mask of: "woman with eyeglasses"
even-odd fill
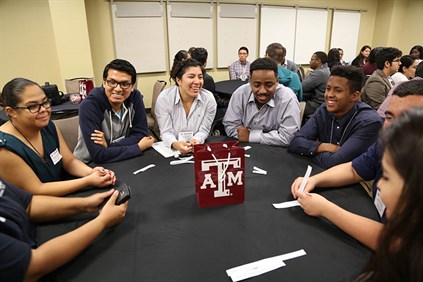
[[[395,84],[395,85],[405,81],[407,81],[415,77],[416,70],[418,63],[419,65],[420,60],[410,55],[405,55],[400,58],[400,66],[397,72],[391,76]]]
[[[175,81],[176,85],[161,92],[157,100],[155,111],[160,131],[161,137],[167,147],[173,148],[184,154],[193,152],[193,145],[204,143],[209,135],[214,118],[216,114],[217,104],[213,95],[210,91],[203,89],[204,79],[203,80],[204,71],[203,64],[194,59],[187,59],[174,65],[171,71],[171,78]]]
[[[60,131],[50,119],[51,113],[51,102],[37,83],[24,78],[16,78],[5,84],[0,97],[0,103],[9,117],[9,121],[0,126],[0,177],[20,188],[35,194],[59,196],[65,195],[89,186],[104,187],[114,184],[116,180],[114,172],[98,167],[92,168],[75,158],[69,149]],[[62,181],[63,176],[67,173],[77,178],[74,179]]]

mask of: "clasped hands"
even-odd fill
[[[193,152],[193,149],[194,145],[199,144],[201,143],[196,139],[192,138],[189,142],[181,141],[176,141],[172,143],[172,147],[177,150],[183,154]]]

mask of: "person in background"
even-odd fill
[[[401,53],[402,52],[396,48],[389,47],[383,48],[377,52],[376,57],[376,63],[378,68],[367,80],[362,90],[361,95],[361,100],[369,105],[373,108],[377,110],[381,103],[383,102],[392,86],[391,80],[390,76],[397,72],[399,68]]]
[[[148,135],[148,129],[146,113],[141,93],[135,88],[136,78],[136,71],[132,64],[125,60],[115,59],[104,68],[103,75],[103,83],[101,87],[94,88],[87,97],[82,101],[79,111],[79,121],[78,142],[74,150],[74,155],[79,159],[87,163],[91,161],[98,164],[120,161],[142,155],[142,151],[151,147],[155,140],[153,136]]]
[[[423,108],[414,108],[406,112],[398,118],[397,122],[385,130],[383,138],[385,144],[382,161],[383,176],[377,183],[381,198],[386,207],[387,223],[380,232],[375,253],[364,273],[354,281],[423,281],[423,230],[421,222],[423,215],[423,177],[421,171],[423,164],[423,148],[422,144],[423,128]]]
[[[363,77],[362,70],[353,66],[337,66],[332,69],[326,88],[325,95],[325,101],[317,110],[310,119],[297,133],[289,145],[288,151],[312,158],[315,163],[326,169],[336,165],[350,161],[362,154],[377,140],[378,132],[382,125],[382,119],[377,115],[376,111],[366,104],[358,101],[359,100]]]
[[[124,218],[128,202],[120,205],[114,205],[119,194],[115,189],[83,198],[77,197],[68,197],[64,198],[49,196],[33,195],[18,188],[0,178],[0,281],[35,281],[70,261],[84,250],[106,229],[116,224]],[[36,235],[36,223],[42,223],[84,213],[98,213],[100,204],[108,200],[98,215],[93,219],[74,230],[51,239],[38,246]]]
[[[199,48],[194,48],[191,52],[191,58],[198,61],[202,64],[204,69],[205,69],[205,68],[207,64],[208,53],[206,49],[201,47],[197,47]],[[208,90],[213,93],[215,92],[215,83],[213,77],[212,77],[204,70],[203,77],[203,88]]]
[[[244,46],[239,48],[238,53],[239,60],[238,60],[231,64],[229,68],[230,79],[233,80],[241,80],[245,81],[249,79],[249,74],[250,62],[247,61],[248,55],[249,55],[249,51],[247,47]]]
[[[69,149],[60,131],[50,119],[51,113],[51,102],[37,83],[24,78],[16,78],[5,84],[1,94],[1,103],[10,119],[0,127],[0,178],[22,189],[35,194],[62,196],[90,186],[106,187],[115,183],[116,179],[114,172],[106,170],[102,167],[91,168],[76,158]],[[66,174],[72,175],[76,179],[66,180]]]
[[[341,65],[347,65],[348,63],[343,60],[344,54],[344,52],[342,48],[338,48],[340,60]]]
[[[294,198],[297,198],[305,212],[309,215],[314,216],[321,216],[327,219],[345,232],[373,250],[377,247],[379,235],[383,227],[383,223],[386,219],[384,215],[384,206],[380,199],[376,185],[382,176],[382,169],[381,164],[383,148],[382,142],[377,141],[363,154],[350,162],[338,165],[331,168],[309,178],[304,190],[304,192],[298,191],[303,178],[299,177],[292,184],[291,191]],[[340,187],[354,183],[358,183],[363,180],[367,181],[374,180],[372,188],[372,196],[380,216],[380,221],[375,221],[347,211],[326,199],[318,194],[310,193],[315,187]],[[387,112],[387,118],[385,119],[384,128],[395,122],[398,116],[402,113],[414,107],[423,107],[423,80],[413,80],[400,84],[397,88],[389,105]],[[401,137],[406,141],[407,137]]]
[[[215,83],[213,78],[204,70],[204,74],[203,79],[204,81],[203,88],[212,92],[216,101],[217,105],[216,115],[214,121],[218,121],[221,122],[226,112],[227,107],[229,102],[229,99],[225,99],[221,97],[216,93],[215,88]],[[192,51],[191,57],[196,60],[203,64],[204,69],[205,68],[207,64],[207,60],[208,54],[206,49],[202,48],[197,48]]]
[[[292,90],[278,83],[278,68],[276,62],[269,58],[259,58],[252,63],[250,69],[250,83],[240,86],[233,94],[230,100],[223,122],[227,135],[237,139],[242,142],[248,142],[281,146],[288,146],[294,135],[300,127],[300,112],[299,103],[295,95]]]
[[[367,45],[365,45],[360,49],[360,53],[357,56],[351,63],[351,65],[358,67],[363,67],[363,66],[367,61],[369,55],[371,51],[371,47]]]
[[[401,57],[400,62],[400,66],[398,70],[398,72],[394,73],[391,77],[394,82],[394,84],[397,84],[401,82],[407,81],[415,77],[416,68],[420,61],[420,59],[415,59],[413,56],[409,55],[405,55]]]
[[[342,65],[340,61],[341,60],[340,58],[339,49],[337,48],[333,48],[329,50],[328,54],[328,58],[327,63],[330,70],[335,66]]]
[[[268,45],[266,49],[266,57],[273,59],[277,63],[278,67],[278,77],[279,83],[291,89],[297,97],[298,101],[302,101],[302,87],[301,82],[297,74],[281,66],[284,59],[284,55],[283,46],[278,43],[273,43]]]
[[[324,96],[326,85],[330,75],[330,71],[327,65],[327,54],[321,51],[318,51],[313,54],[310,60],[310,67],[313,71],[309,75],[304,78],[302,82],[303,94],[303,100],[306,101],[306,105],[304,113],[304,121],[306,121],[317,109],[324,101]]]
[[[191,55],[188,51],[184,50],[180,50],[175,54],[172,66],[173,66],[180,62],[181,61],[185,60],[191,57]],[[194,48],[195,47],[191,47],[190,49],[192,53],[192,51]],[[169,77],[169,82],[171,82],[172,77]]]
[[[215,118],[217,105],[213,94],[209,91],[203,88],[203,77],[204,71],[203,64],[196,60],[192,59],[187,59],[176,64],[171,71],[171,76],[176,85],[161,92],[157,100],[155,112],[160,131],[161,138],[166,146],[179,151],[183,154],[193,152],[193,146],[196,144],[204,143],[209,135],[214,118]]]
[[[398,85],[400,85],[400,83],[398,83],[390,90],[386,98],[380,106],[377,111],[379,115],[383,118],[385,118],[385,113],[392,97],[392,93],[393,93]],[[416,69],[415,72],[415,77],[412,79],[415,80],[423,80],[423,61],[418,64]]]
[[[380,47],[376,47],[371,50],[367,61],[362,67],[364,75],[368,76],[372,75],[375,70],[377,70],[376,59],[376,54],[382,49],[384,48]]]
[[[419,45],[415,45],[417,46],[413,46],[410,51],[409,55],[411,55],[416,58],[422,60],[423,60],[423,46]]]
[[[286,56],[287,52],[285,47],[283,46],[282,45],[283,53],[283,60],[281,64],[284,68],[293,72],[298,75],[301,80],[301,75],[298,66],[294,62],[287,59],[286,60]]]

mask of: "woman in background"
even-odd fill
[[[361,49],[359,54],[357,56],[351,63],[351,65],[359,67],[364,67],[362,66],[366,63],[370,53],[371,49],[372,48],[368,45],[364,45]]]
[[[344,52],[342,48],[337,48],[339,52],[340,62],[342,65],[348,65],[346,64],[348,63],[343,60]]]
[[[397,72],[391,76],[395,84],[401,83],[402,82],[407,81],[415,77],[415,74],[417,66],[420,60],[410,55],[405,55],[400,58],[400,66],[398,72]]]
[[[51,102],[37,83],[24,78],[15,78],[5,85],[2,92],[0,101],[10,119],[0,127],[0,178],[5,180],[24,190],[37,194],[60,196],[68,194],[89,186],[106,187],[115,183],[116,179],[114,173],[101,167],[92,168],[75,158],[64,140],[60,131],[50,119],[51,113]],[[78,178],[62,181],[66,173]]]
[[[366,271],[355,280],[360,281],[408,281],[412,282],[423,281],[423,227],[422,223],[423,215],[423,176],[421,172],[423,165],[423,117],[423,108],[415,108],[405,112],[395,123],[385,129],[384,136],[385,149],[382,160],[383,176],[378,182],[381,198],[386,207],[385,211],[388,221],[381,233],[378,247]]]
[[[186,59],[174,65],[171,71],[171,77],[177,85],[162,91],[157,100],[155,111],[160,131],[161,138],[168,147],[178,150],[182,153],[188,153],[193,151],[193,145],[197,144],[204,143],[209,135],[216,112],[217,105],[214,96],[210,91],[203,89],[203,79],[204,69],[201,63],[192,59]]]
[[[413,46],[410,51],[410,55],[411,55],[417,59],[419,59],[423,60],[423,47],[420,45],[415,45],[417,46]]]
[[[333,67],[338,65],[342,65],[341,62],[340,52],[338,48],[333,48],[329,50],[328,54],[328,58],[327,63],[330,70],[332,70]]]
[[[376,56],[378,52],[379,51],[383,48],[381,47],[376,47],[371,50],[366,63],[362,67],[364,75],[368,76],[372,75],[375,70],[377,69],[376,60]]]

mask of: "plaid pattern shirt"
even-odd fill
[[[237,59],[230,67],[230,79],[233,80],[242,80],[244,81],[249,79],[250,66],[250,62],[246,61],[247,62],[243,64],[238,60]]]

